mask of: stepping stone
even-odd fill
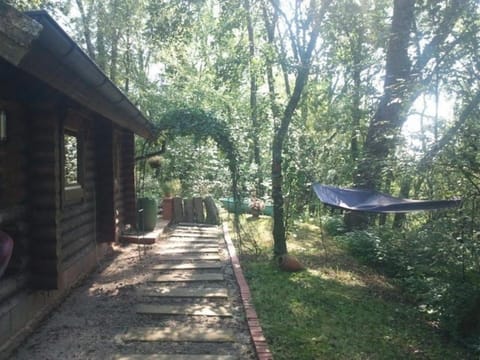
[[[153,244],[161,238],[163,229],[157,229],[152,231],[146,232],[134,232],[127,234],[121,234],[118,241],[122,242],[140,244]]]
[[[170,305],[148,304],[137,304],[135,308],[137,314],[162,315],[177,315],[198,316],[227,317],[231,317],[232,313],[226,308],[222,306],[213,306],[193,304],[180,304]]]
[[[219,233],[205,233],[189,232],[185,232],[182,231],[178,232],[173,232],[169,234],[168,233],[168,237],[191,237],[206,238],[210,239],[214,238],[216,239],[223,238],[223,234]]]
[[[164,245],[169,246],[204,246],[202,247],[209,246],[213,246],[218,247],[223,243],[221,243],[217,241],[213,241],[207,240],[208,241],[198,240],[191,240],[175,239],[177,240],[170,241],[163,244],[160,244],[160,246]]]
[[[190,231],[178,231],[180,232],[175,232],[171,233],[168,237],[190,237],[204,239],[218,239],[222,237],[221,234],[215,233],[208,233],[210,234],[204,233],[194,233]]]
[[[181,254],[190,253],[194,254],[209,253],[218,253],[219,249],[218,247],[214,247],[196,248],[195,249],[182,247],[181,248],[165,249],[160,249],[154,253],[161,254]]]
[[[178,234],[174,234],[170,236],[167,238],[171,241],[181,241],[179,240],[188,241],[193,241],[193,240],[201,242],[202,241],[213,241],[218,241],[222,240],[222,238],[218,236],[197,236],[190,234],[186,234],[182,235]]]
[[[191,249],[195,249],[199,248],[201,249],[207,247],[216,247],[218,250],[219,244],[218,242],[210,242],[200,243],[190,242],[186,241],[188,242],[169,242],[162,244],[160,244],[160,249],[171,249],[182,248],[186,247]]]
[[[170,274],[164,274],[153,277],[148,280],[150,282],[185,282],[206,281],[223,281],[224,277],[222,273],[191,273],[175,272]]]
[[[159,255],[158,254],[157,259],[161,261],[177,261],[198,260],[213,260],[220,261],[220,256],[217,254],[180,254],[178,255]]]
[[[168,288],[164,287],[162,288],[157,288],[149,290],[140,290],[139,293],[140,295],[150,297],[168,297],[189,298],[193,298],[197,297],[202,298],[228,298],[228,290],[225,288],[200,288],[196,289],[190,288]]]
[[[222,262],[202,261],[193,262],[176,264],[169,263],[159,264],[152,267],[153,270],[184,270],[207,269],[218,269],[222,268]]]
[[[211,229],[218,229],[218,225],[207,224],[203,224],[186,222],[180,222],[177,224],[177,228],[181,227],[190,228]]]
[[[218,330],[199,325],[194,326],[175,326],[175,328],[166,327],[145,327],[133,328],[129,330],[121,337],[123,341],[135,341],[158,342],[234,342],[234,335],[232,331],[228,329],[222,329]]]
[[[216,244],[216,245],[220,244],[220,243],[219,239],[211,238],[203,238],[183,237],[172,237],[168,239],[167,244],[187,243],[208,244]]]
[[[112,359],[117,360],[238,360],[238,357],[233,356],[229,355],[209,355],[195,354],[191,355],[171,354],[162,354],[144,355],[137,354],[133,355],[117,355]]]

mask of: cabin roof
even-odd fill
[[[62,93],[83,105],[90,110],[98,113],[115,123],[132,131],[145,138],[151,139],[155,138],[155,127],[145,116],[105,74],[89,56],[74,42],[46,11],[37,11],[22,13],[7,5],[0,3],[0,57],[26,72],[41,80]]]

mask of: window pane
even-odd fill
[[[69,134],[64,134],[65,154],[65,177],[66,185],[79,184],[78,163],[78,140],[76,136]]]

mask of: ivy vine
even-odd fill
[[[211,114],[200,109],[190,108],[183,108],[169,111],[163,114],[160,119],[158,129],[167,138],[192,135],[195,141],[201,141],[210,138],[214,140],[221,151],[227,159],[232,181],[232,189],[234,201],[237,205],[239,199],[238,188],[239,170],[238,163],[239,155],[228,128],[226,124]]]

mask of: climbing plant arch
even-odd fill
[[[238,163],[239,155],[233,141],[229,130],[225,123],[221,121],[214,116],[200,109],[184,108],[168,111],[162,115],[159,122],[159,131],[167,137],[186,136],[191,135],[196,140],[205,140],[209,138],[214,140],[222,153],[226,156],[230,173],[231,173],[233,198],[237,205],[239,198],[238,190],[239,170]]]

